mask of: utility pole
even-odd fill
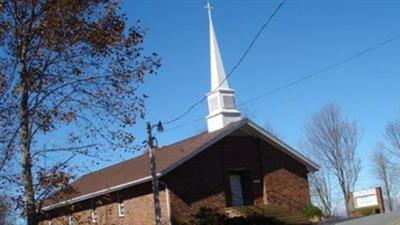
[[[155,225],[161,225],[161,211],[159,195],[159,184],[157,176],[157,170],[155,157],[155,153],[154,138],[152,134],[152,130],[155,126],[151,125],[151,123],[147,122],[147,131],[148,141],[147,139],[148,145],[149,150],[148,148],[150,162],[152,181],[152,185],[154,201],[155,219]],[[156,125],[159,130],[162,130],[162,126],[161,123],[159,123]]]

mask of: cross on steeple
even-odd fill
[[[208,0],[206,6],[204,6],[205,10],[206,8],[210,14],[211,11],[214,7],[211,6],[209,1]]]
[[[207,3],[204,7],[206,10],[207,8],[209,19],[210,21],[211,19],[211,10],[215,7],[211,6],[211,5],[209,1],[207,1]]]

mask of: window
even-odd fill
[[[90,209],[91,215],[91,219],[93,223],[97,222],[97,212],[95,203],[94,203],[92,199],[91,204],[91,211]]]
[[[117,200],[118,216],[122,217],[123,216],[125,215],[125,211],[123,199],[120,196],[119,191],[117,194]]]

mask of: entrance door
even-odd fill
[[[243,200],[242,183],[240,175],[230,175],[229,177],[231,193],[233,195],[231,196],[232,202],[232,206],[239,206],[243,205],[244,201]]]

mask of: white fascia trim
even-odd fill
[[[137,185],[151,180],[152,179],[151,175],[146,177],[142,178],[132,181],[118,185],[114,186],[94,192],[80,196],[67,200],[51,205],[42,208],[42,210],[46,211],[54,209],[59,207],[89,199],[95,197],[123,189],[129,187]],[[161,177],[162,175],[163,174],[159,173],[158,172],[157,177]]]
[[[233,132],[241,128],[246,124],[248,125],[279,146],[285,152],[299,161],[304,164],[309,172],[317,171],[319,169],[319,165],[311,161],[304,156],[299,152],[291,147],[287,144],[275,137],[270,134],[262,128],[257,125],[245,117],[239,124],[231,128],[220,134],[212,140],[205,145],[201,147],[181,160],[174,164],[168,168],[162,171],[163,176],[168,173],[185,162],[201,152]]]
[[[311,169],[309,169],[309,172],[317,171],[319,169],[319,165],[308,159],[302,154],[298,151],[294,149],[276,137],[272,135],[264,129],[259,126],[251,121],[248,121],[248,125],[250,126],[262,134],[266,137],[271,140],[277,144],[284,150],[289,154],[301,161],[309,167],[311,167]]]
[[[240,117],[240,111],[236,109],[218,109],[220,110],[215,110],[215,112],[213,112],[206,116],[206,120],[207,119],[217,116],[221,114],[225,114],[227,116],[237,117],[239,115]]]

